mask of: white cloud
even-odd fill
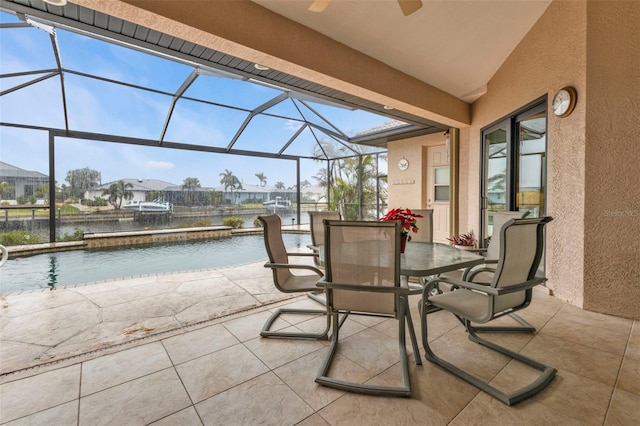
[[[176,166],[171,162],[163,161],[157,161],[149,160],[151,161],[147,161],[145,165],[148,167],[152,168],[163,169],[172,169]]]
[[[287,120],[285,123],[284,127],[286,130],[295,132],[296,131],[302,126],[302,123],[298,121],[292,120]]]

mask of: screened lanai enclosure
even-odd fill
[[[386,145],[389,141],[446,130],[444,126],[294,77],[285,71],[271,69],[70,3],[60,7],[38,0],[0,1],[0,40],[2,53],[0,86],[0,243],[7,245],[74,239],[81,233],[221,224],[225,217],[244,218],[244,226],[252,226],[256,215],[274,211],[283,217],[283,223],[308,223],[307,210],[338,209],[346,219],[376,219],[386,209]]]

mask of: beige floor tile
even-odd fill
[[[79,425],[83,426],[112,425],[144,425],[163,418],[182,409],[187,408],[191,403],[178,376],[173,368],[163,370],[87,396],[80,399],[80,406]]]
[[[61,425],[70,426],[78,424],[78,408],[79,400],[76,400],[50,408],[5,424],[7,426],[31,425],[35,426],[40,425]]]
[[[369,371],[375,376],[391,366],[399,362],[400,356],[397,339],[390,338],[383,334],[371,329],[368,329],[345,338],[340,337],[339,343],[336,353],[345,357]]]
[[[623,359],[618,379],[617,388],[634,394],[640,396],[640,356],[639,358],[628,356]]]
[[[517,425],[571,426],[580,426],[584,423],[565,415],[562,411],[552,409],[532,400],[523,401],[513,406],[508,406],[484,393],[480,393],[477,397],[472,400],[449,425],[454,426],[483,425],[502,425],[506,426]]]
[[[0,385],[0,424],[42,411],[74,400],[79,397],[80,374],[80,363],[72,366],[55,370],[24,379]]]
[[[249,381],[210,398],[197,404],[196,409],[202,418],[205,425],[219,424],[224,425],[293,425],[312,415],[314,411],[274,374],[269,372]]]
[[[158,282],[157,277],[149,277],[149,282],[143,284],[127,286],[120,288],[115,288],[97,293],[86,294],[85,296],[99,307],[106,307],[133,301],[140,299],[172,292],[180,285],[176,282]]]
[[[559,319],[568,319],[572,321],[581,323],[585,326],[592,326],[596,327],[607,328],[613,331],[618,331],[625,330],[630,331],[633,325],[633,321],[629,319],[587,311],[565,303],[556,316]]]
[[[198,414],[193,406],[187,408],[150,424],[154,426],[202,426],[202,422],[199,417]]]
[[[561,412],[566,415],[585,424],[602,425],[614,388],[583,376],[578,375],[565,370],[559,370],[551,383],[537,395],[533,396],[530,400]],[[517,362],[513,361],[490,383],[496,387],[510,391],[533,382],[538,375],[538,371]]]
[[[329,424],[336,425],[368,426],[373,425],[415,425],[419,424],[430,425],[446,425],[448,420],[414,398],[384,398],[372,396],[353,394],[346,394],[318,412]]]
[[[410,376],[412,387],[412,397],[436,412],[444,419],[452,419],[479,393],[478,389],[452,374],[443,369],[439,366],[423,358],[423,365],[419,366],[416,365],[413,357],[409,360]],[[400,366],[395,366],[382,374],[400,374]]]
[[[591,324],[585,325],[585,321],[575,320],[576,315],[562,315],[560,314],[549,321],[540,331],[540,335],[547,335],[586,346],[603,351],[622,356],[628,343],[630,329],[625,326],[614,328],[605,325]]]
[[[268,338],[262,337],[245,342],[245,346],[270,368],[273,369],[292,361],[317,350],[321,349],[326,346],[321,342],[316,340],[302,339],[290,339]],[[302,330],[291,327],[282,329],[282,331],[301,332]]]
[[[277,375],[299,396],[315,410],[319,410],[344,394],[346,392],[316,384],[315,379],[327,355],[328,349],[324,349],[312,353],[282,366],[272,371]],[[372,373],[346,358],[336,355],[333,367],[330,372],[331,376],[347,381],[363,383],[372,377]]]
[[[328,426],[329,424],[318,414],[313,414],[297,424],[297,426]]]
[[[163,340],[162,343],[174,364],[180,364],[198,357],[221,350],[239,343],[239,341],[228,331],[223,326],[218,324],[192,331]]]
[[[160,342],[154,342],[91,360],[83,363],[82,368],[81,395],[85,396],[164,369],[171,367],[171,362],[164,348]]]
[[[629,356],[640,360],[640,321],[635,321],[631,331],[629,340],[627,348],[624,356]]]
[[[604,423],[605,426],[636,426],[640,417],[640,395],[629,393],[617,388],[613,395],[612,401]]]
[[[584,376],[613,387],[623,357],[606,352],[598,350],[572,342],[541,334],[537,334],[521,352],[527,356],[558,369],[564,369],[576,374]]]
[[[272,313],[271,311],[263,311],[252,314],[221,323],[227,329],[239,340],[243,342],[260,337],[260,333],[265,323]],[[283,320],[279,318],[271,325],[271,331],[276,331],[291,325]]]
[[[239,344],[201,357],[176,366],[176,369],[194,403],[201,401],[264,373],[268,371],[267,367],[254,355],[242,345]]]
[[[429,345],[436,356],[438,356],[466,371],[477,376],[486,381],[493,379],[498,372],[503,369],[510,360],[510,358],[495,351],[469,340],[466,331],[461,327],[457,327],[446,334],[429,343]]]

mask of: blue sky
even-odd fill
[[[160,137],[171,103],[171,96],[194,69],[190,66],[58,29],[57,34],[63,68],[153,89],[164,93],[156,93],[65,73],[66,98],[70,129],[74,130],[156,140]],[[255,173],[265,173],[269,185],[282,181],[287,187],[295,185],[295,161],[153,148],[83,140],[58,138],[56,142],[56,180],[62,184],[68,170],[87,167],[101,171],[103,182],[126,178],[160,179],[180,185],[186,177],[198,177],[203,186],[218,186],[223,171],[230,170],[245,183],[258,184]],[[233,104],[235,109],[183,99],[177,102],[165,136],[166,141],[226,148],[252,109],[282,93],[277,89],[247,82],[211,76],[199,76],[184,95],[221,104]],[[312,122],[326,125],[316,112],[330,121],[348,136],[383,123],[389,118],[310,102],[313,112],[297,101],[288,99],[268,111],[283,117],[259,116],[252,119],[235,144],[236,149],[277,152],[301,126],[299,109]],[[59,75],[0,97],[0,121],[64,129],[64,121]],[[0,29],[0,47],[2,51],[0,73],[5,74],[57,68],[48,33],[42,30],[30,27]],[[0,160],[15,166],[48,174],[48,132],[18,129],[0,126]],[[308,155],[316,143],[308,128],[284,153]],[[313,177],[327,163],[303,159],[301,166],[301,179],[316,183]],[[0,78],[0,90],[6,90],[45,74]],[[22,22],[12,15],[0,12],[0,22]]]

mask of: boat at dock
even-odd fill
[[[166,202],[162,202],[158,200],[152,201],[133,201],[123,206],[123,209],[144,212],[173,212],[173,204]]]

